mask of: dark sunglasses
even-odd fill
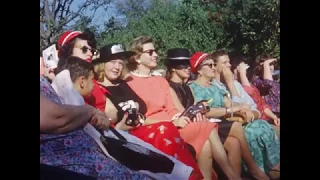
[[[156,53],[156,50],[154,49],[150,49],[152,50],[148,50],[141,52],[144,53],[148,53],[151,57],[155,51]]]
[[[95,55],[97,52],[97,50],[92,48],[90,48],[86,46],[74,46],[77,48],[81,49],[83,54],[85,54],[89,51],[91,51],[92,55]]]
[[[208,63],[206,64],[201,65],[202,67],[205,66],[209,66],[210,68],[215,67],[218,65],[215,63]]]

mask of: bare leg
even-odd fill
[[[205,180],[209,180],[212,179],[212,157],[211,146],[209,142],[210,141],[206,141],[203,147],[201,153],[200,151],[199,157],[197,161],[198,166]]]
[[[224,173],[225,173],[229,180],[232,180],[241,179],[241,177],[235,173],[235,172],[232,167],[224,148],[216,131],[214,129],[209,136],[209,141],[211,146],[212,154],[212,156],[217,163],[220,167]]]
[[[241,145],[238,139],[233,137],[227,137],[227,138],[224,144],[224,147],[228,153],[227,153],[229,161],[230,161],[232,167],[236,174],[236,175],[241,176],[241,167],[242,163],[241,152]]]
[[[280,141],[280,127],[279,126],[271,125],[271,127],[275,130],[276,134]]]
[[[234,122],[231,128],[229,135],[235,137],[239,139],[241,146],[241,152],[242,158],[245,162],[248,168],[248,170],[253,177],[259,180],[269,180],[269,177],[262,171],[260,169],[255,162],[251,154],[251,152],[245,136],[244,130],[241,123],[235,122]]]
[[[277,164],[273,167],[271,171],[268,172],[269,176],[273,179],[279,178],[280,176],[280,163]]]

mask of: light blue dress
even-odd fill
[[[263,172],[267,172],[271,170],[276,164],[280,162],[280,143],[273,129],[266,121],[262,120],[256,120],[244,126],[246,138],[250,148],[253,157],[256,163]],[[229,93],[226,89],[224,85],[219,82],[213,82],[211,86],[207,87],[203,87],[194,82],[189,85],[193,92],[196,102],[203,100],[214,99],[208,104],[212,108],[224,107],[224,96]],[[257,110],[257,106],[254,102],[252,98],[247,94],[239,83],[235,81],[235,84],[237,91],[240,95],[239,97],[233,97],[232,101],[239,103],[246,103],[250,106],[252,110]]]

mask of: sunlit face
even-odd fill
[[[206,59],[208,60],[204,60],[199,67],[198,73],[202,76],[207,78],[210,79],[214,78],[217,70],[216,66],[218,65],[212,60],[214,59]]]
[[[143,45],[143,51],[140,56],[137,60],[140,61],[139,63],[150,69],[154,69],[157,66],[158,54],[157,54],[154,46],[153,43],[147,43]]]
[[[227,68],[231,69],[231,67],[230,60],[228,55],[224,55],[217,58],[217,68],[216,66],[217,70],[217,73],[221,73],[223,68],[227,67]]]
[[[75,56],[88,61],[91,62],[92,60],[93,52],[92,54],[93,50],[88,44],[88,42],[87,40],[83,40],[78,38],[77,37],[74,48],[72,52],[72,56]]]
[[[123,70],[124,64],[123,60],[119,59],[114,59],[116,60],[111,60],[105,63],[104,69],[105,75],[107,79],[112,81],[113,80],[117,80],[120,76]]]

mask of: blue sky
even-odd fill
[[[96,12],[95,16],[93,20],[92,25],[99,27],[103,25],[104,22],[108,21],[110,17],[115,16],[116,16],[116,10],[111,2],[106,12],[103,8],[99,8]],[[72,4],[72,8],[76,8],[86,0],[77,0]],[[86,11],[85,14],[90,15],[93,13],[89,11]]]

